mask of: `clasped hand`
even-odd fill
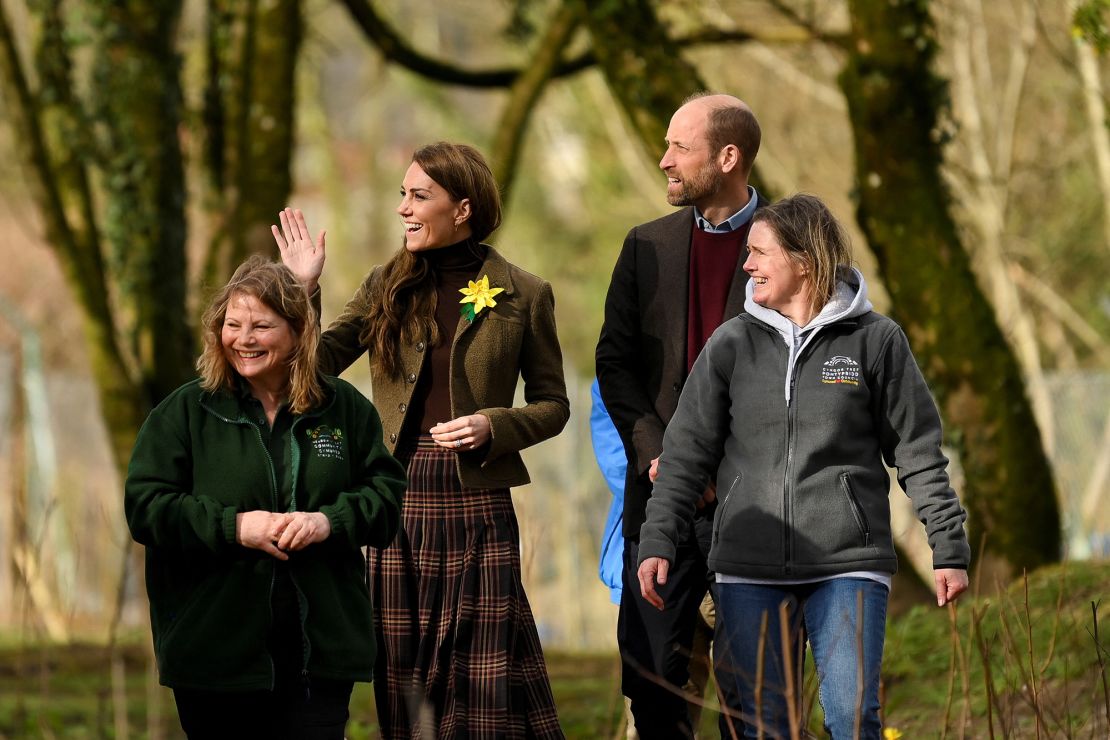
[[[330,520],[322,512],[302,512],[280,513],[258,510],[236,514],[236,541],[245,547],[260,550],[279,560],[289,560],[288,552],[300,550],[312,544],[324,541],[330,536],[331,530]]]

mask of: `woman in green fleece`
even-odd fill
[[[710,479],[725,494],[715,515],[709,566],[716,574],[718,602],[717,681],[734,685],[747,737],[793,737],[799,735],[800,649],[807,637],[817,674],[826,730],[835,738],[881,738],[879,681],[890,579],[896,568],[888,498],[890,483],[884,462],[892,467],[926,529],[932,550],[937,603],[943,607],[967,589],[970,552],[963,527],[965,514],[947,476],[939,415],[903,332],[893,321],[873,311],[862,274],[853,268],[846,234],[823,203],[811,195],[796,195],[755,212],[743,269],[750,275],[744,312],[719,326],[694,364],[664,438],[658,474],[640,534],[638,579],[645,599],[662,609],[655,583],[665,583],[680,533]],[[782,648],[780,618],[791,631],[794,649]]]
[[[405,472],[383,445],[381,421],[374,407],[347,382],[322,375],[317,368],[318,323],[302,286],[285,267],[254,256],[242,265],[208,308],[203,319],[204,350],[197,363],[200,378],[174,391],[152,411],[137,438],[126,481],[125,511],[133,538],[146,546],[146,579],[154,643],[161,683],[173,689],[182,725],[189,737],[343,738],[353,681],[370,681],[375,658],[371,605],[360,547],[389,544],[398,529]]]

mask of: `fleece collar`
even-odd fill
[[[756,303],[753,299],[754,283],[749,280],[746,287],[745,311],[751,316],[776,330],[788,348],[788,360],[784,391],[785,400],[789,405],[791,398],[791,380],[796,362],[803,351],[823,327],[861,316],[871,311],[873,307],[867,295],[867,286],[862,274],[858,269],[851,267],[842,271],[832,298],[806,326],[799,327],[779,312]]]
[[[237,388],[222,388],[214,391],[207,391],[202,394],[200,401],[201,406],[223,420],[234,423],[243,423],[249,421],[243,413],[240,401],[241,394]],[[335,401],[336,391],[333,381],[324,375],[322,379],[325,393],[325,397],[322,404],[318,407],[310,410],[301,416],[306,417],[311,417],[319,415],[329,410]]]

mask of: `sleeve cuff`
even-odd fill
[[[644,539],[642,535],[637,551],[637,567],[647,559],[653,557],[658,557],[671,563],[675,562],[675,547],[670,542],[653,538]]]
[[[348,532],[343,515],[345,513],[341,507],[334,505],[328,505],[320,508],[318,512],[325,515],[329,521],[330,531],[329,539],[334,539],[342,533],[345,539]]]
[[[234,507],[229,506],[224,509],[222,516],[222,526],[224,538],[227,543],[233,545],[237,544],[236,527],[237,515],[238,513]]]

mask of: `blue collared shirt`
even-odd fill
[[[748,185],[749,202],[729,218],[715,226],[708,221],[696,207],[694,212],[696,225],[700,229],[709,233],[725,233],[735,230],[748,223],[757,207],[757,195],[754,187]]]

